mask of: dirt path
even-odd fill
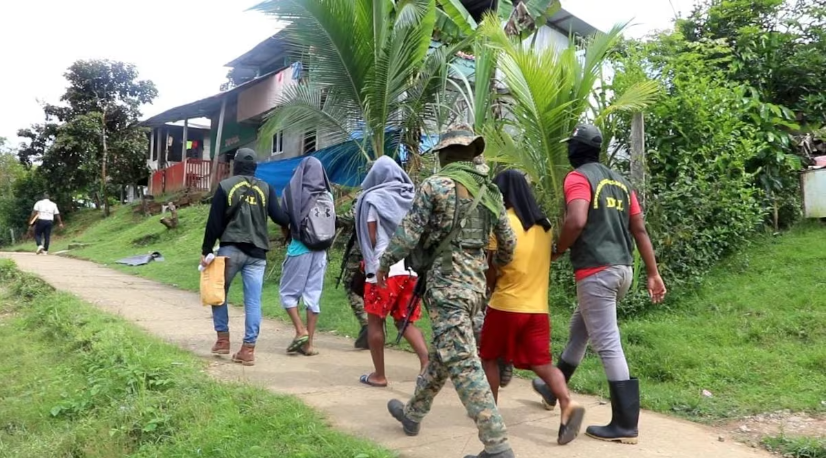
[[[473,423],[467,417],[452,387],[446,387],[440,395],[419,436],[412,438],[404,436],[399,425],[386,412],[386,403],[391,397],[407,400],[413,390],[418,364],[415,355],[394,351],[387,352],[388,374],[393,383],[386,389],[369,388],[357,383],[358,377],[371,368],[370,354],[353,350],[351,340],[322,334],[316,343],[321,355],[312,358],[286,355],[284,351],[292,336],[292,330],[283,323],[270,319],[264,320],[256,353],[257,366],[247,368],[210,356],[209,350],[214,338],[209,310],[201,306],[197,295],[101,267],[92,263],[54,256],[38,257],[28,254],[1,254],[15,260],[21,269],[38,275],[57,288],[74,294],[108,312],[122,316],[161,338],[211,361],[210,372],[219,379],[245,381],[278,392],[296,395],[308,404],[323,411],[336,427],[399,451],[403,458],[451,458],[478,453],[481,449]],[[520,458],[536,458],[556,455],[568,457],[686,457],[766,457],[770,454],[738,443],[726,436],[722,442],[720,432],[703,426],[653,413],[642,412],[640,445],[632,446],[604,443],[582,436],[562,450],[555,443],[559,412],[548,413],[542,409],[528,381],[516,379],[500,394],[501,410],[507,424],[514,449]],[[576,396],[587,407],[586,424],[607,422],[610,418],[610,406],[601,404],[596,397]],[[241,310],[235,307],[231,312],[233,348],[237,347],[243,324]]]

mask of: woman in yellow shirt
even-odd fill
[[[563,374],[553,364],[549,348],[550,332],[549,310],[547,301],[553,237],[550,222],[539,207],[524,175],[513,169],[498,174],[495,181],[503,196],[511,226],[518,239],[513,261],[507,265],[499,267],[491,265],[496,278],[481,334],[480,355],[493,394],[497,399],[499,384],[499,362],[500,358],[520,369],[530,369],[550,387],[558,399],[562,413],[557,442],[562,445],[569,443],[578,435],[584,415],[584,408],[571,400]],[[495,240],[488,249],[496,250]]]

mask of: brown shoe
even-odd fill
[[[245,366],[253,366],[255,362],[254,354],[255,344],[243,343],[241,349],[236,353],[232,357],[232,362],[240,363]]]
[[[211,350],[211,353],[217,355],[225,355],[230,353],[230,332],[217,332],[217,339]]]

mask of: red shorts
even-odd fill
[[[550,349],[550,325],[548,313],[521,313],[501,311],[488,307],[481,333],[480,356],[483,360],[495,360],[500,358],[520,369],[530,369],[534,366],[539,366],[551,364],[552,360]]]
[[[410,301],[416,284],[417,277],[405,275],[401,275],[387,278],[387,288],[380,288],[374,283],[365,283],[364,301],[366,313],[382,317],[383,319],[390,315],[396,321],[401,321],[405,319]],[[415,306],[410,322],[416,322],[421,316],[420,301]]]

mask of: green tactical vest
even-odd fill
[[[632,189],[630,183],[618,173],[598,163],[589,163],[576,169],[576,171],[586,177],[590,184],[592,199],[589,206],[588,219],[583,231],[571,248],[571,260],[575,270],[587,268],[618,265],[632,265],[634,245],[630,229],[630,210]]]
[[[222,243],[236,243],[251,244],[265,251],[269,251],[269,237],[267,227],[268,211],[269,185],[255,178],[238,175],[224,180],[219,184],[228,199],[226,215],[227,226],[220,238]]]
[[[461,229],[452,243],[462,249],[483,249],[488,246],[491,229],[491,220],[493,215],[487,208],[482,205],[478,205],[471,214],[467,215],[464,226]],[[466,212],[471,205],[471,202],[461,206],[462,213]],[[460,204],[457,194],[457,210]]]

